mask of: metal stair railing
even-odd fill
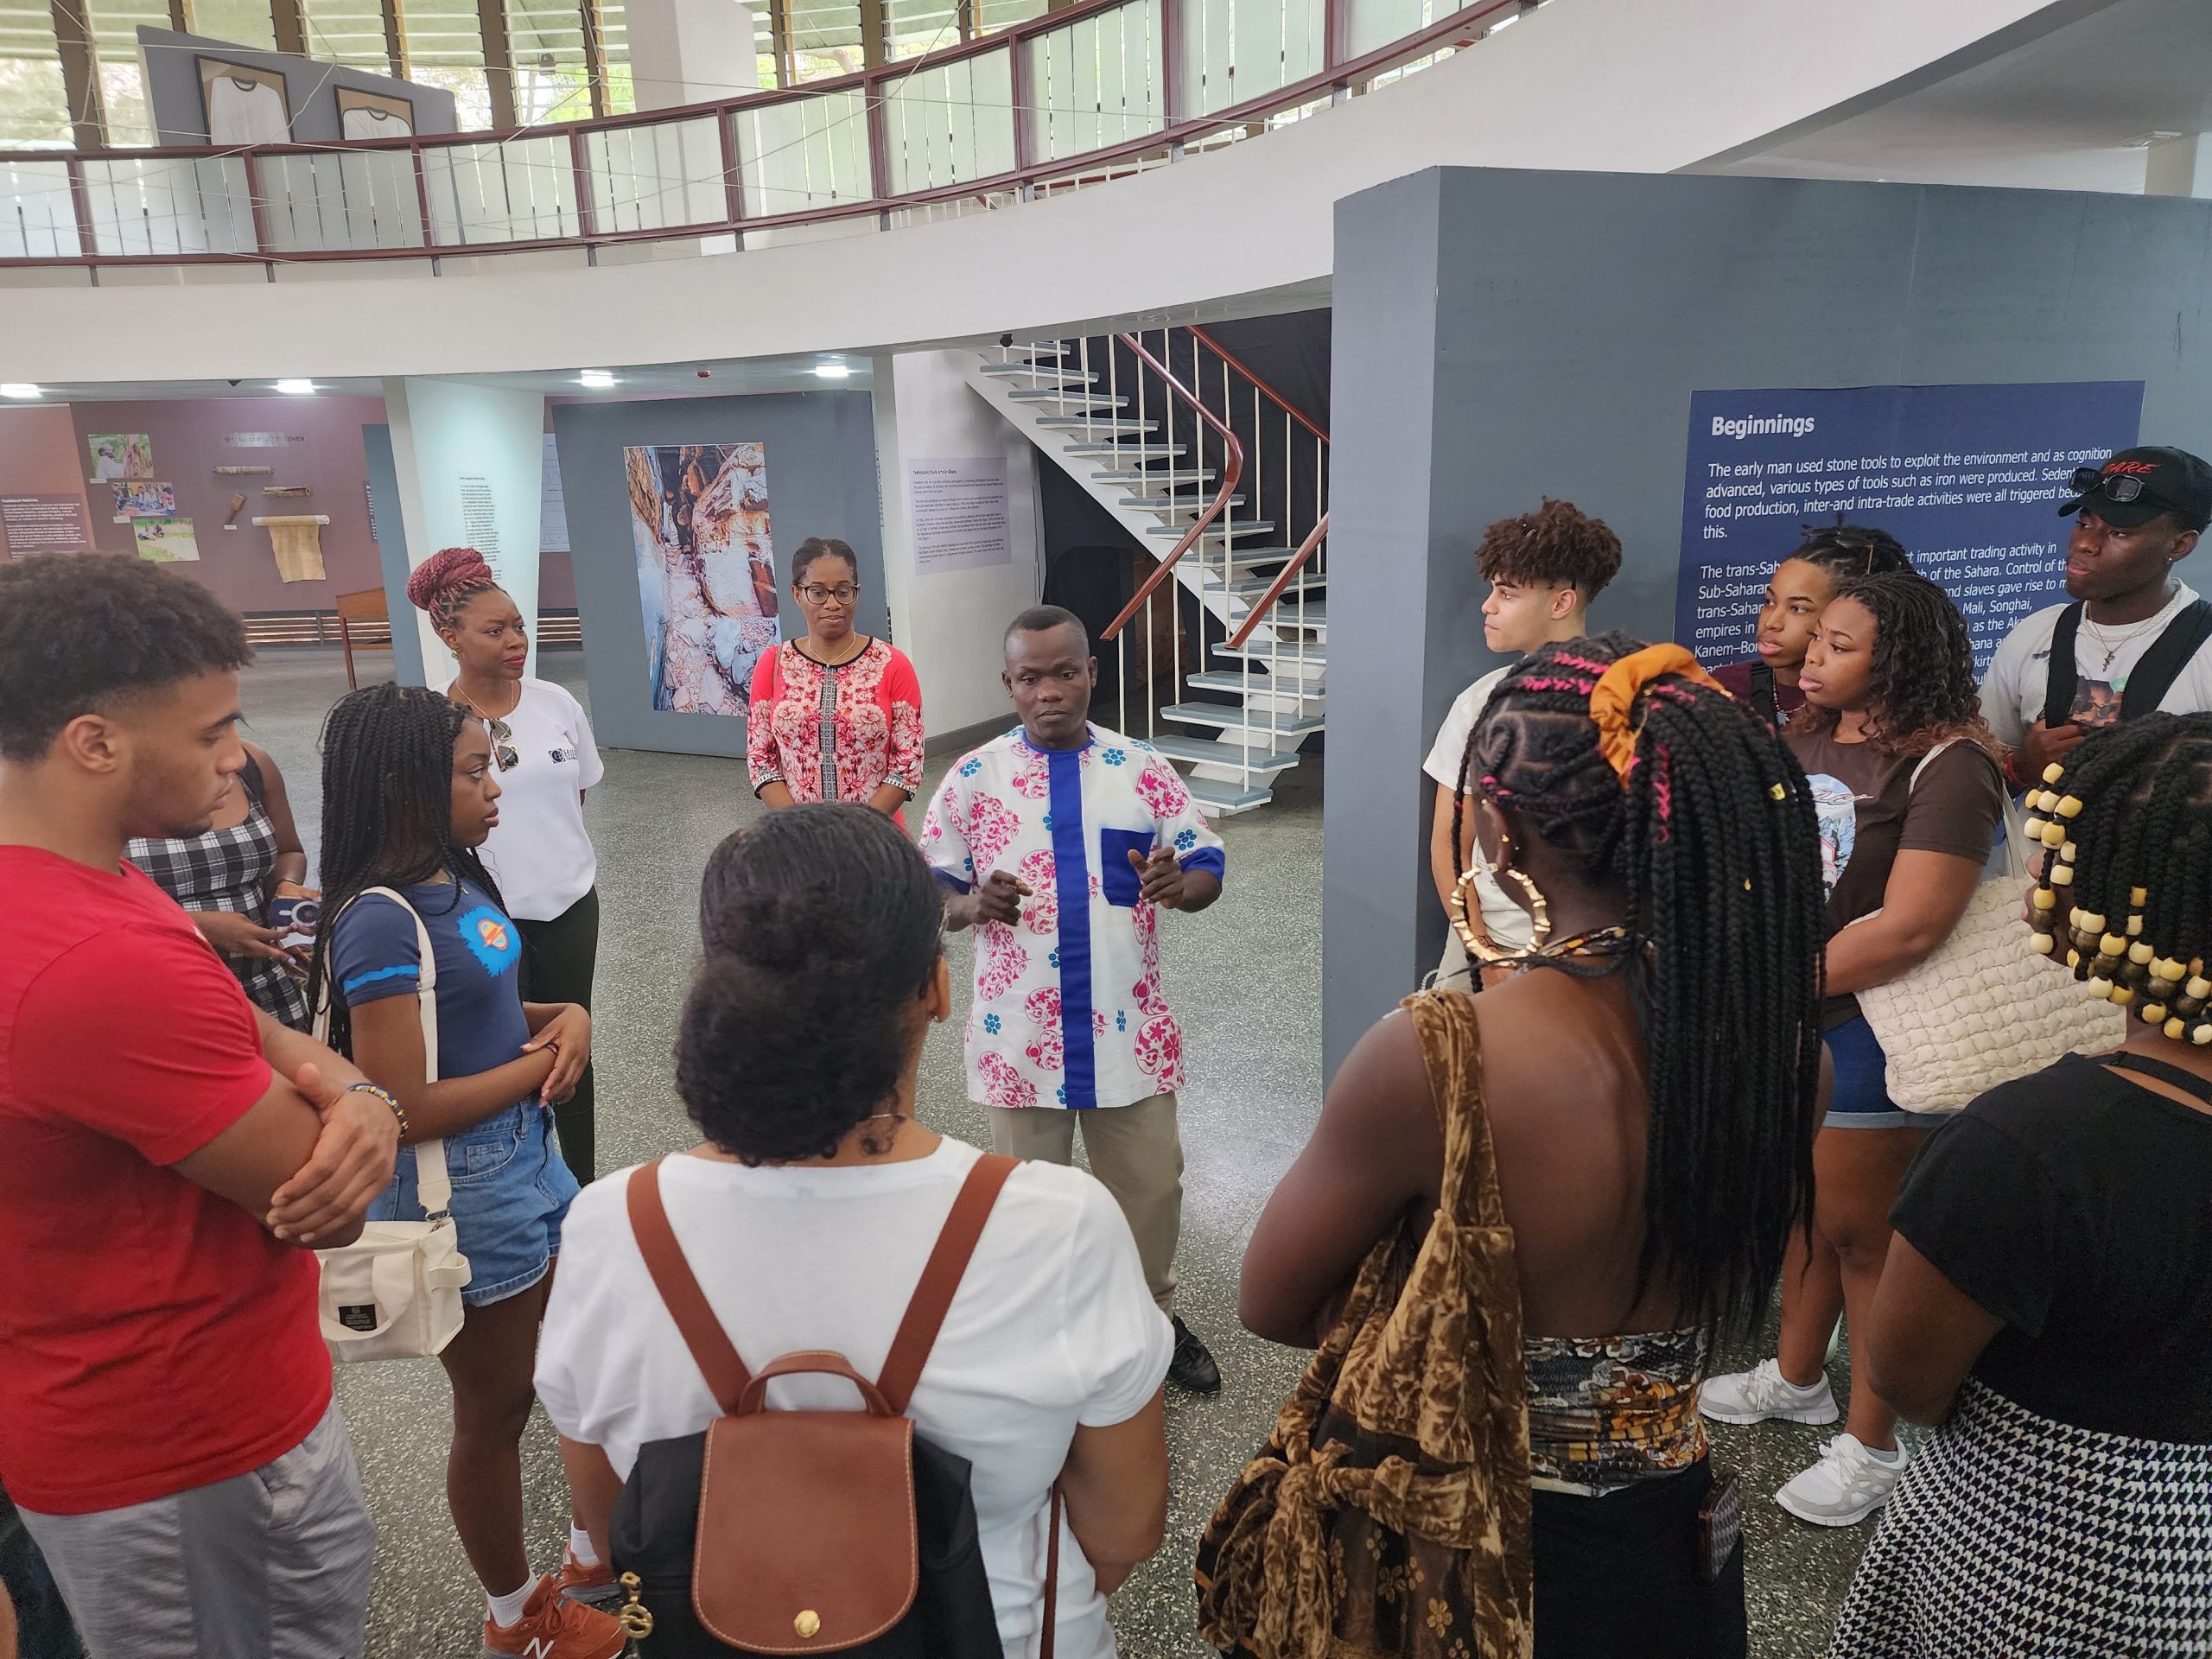
[[[1122,720],[1127,724],[1126,629],[1141,609],[1146,611],[1147,688],[1152,683],[1153,599],[1195,545],[1201,601],[1209,592],[1208,525],[1221,519],[1219,577],[1228,650],[1239,655],[1241,721],[1223,725],[1223,741],[1238,747],[1240,792],[1251,794],[1255,743],[1271,755],[1302,728],[1312,693],[1306,674],[1318,612],[1308,612],[1309,599],[1325,582],[1329,435],[1203,327],[1192,327],[1161,331],[1158,357],[1129,334],[1119,337],[1171,391],[1163,442],[1172,450],[1178,402],[1235,452],[1234,471],[1225,464],[1213,502],[1103,635],[1122,651]],[[1284,566],[1238,620],[1238,516],[1234,498],[1240,482],[1248,492],[1245,522],[1271,524],[1286,546]],[[1264,680],[1255,676],[1254,655],[1244,648],[1263,621],[1270,626]],[[1299,631],[1300,672],[1286,677],[1281,655],[1286,627]],[[1174,630],[1174,702],[1180,702],[1182,683],[1183,629]],[[1151,376],[1140,376],[1137,417],[1144,421]],[[1146,735],[1156,729],[1158,697],[1152,696]],[[1207,649],[1203,620],[1195,649],[1202,664]],[[1195,473],[1205,470],[1204,444],[1194,446]],[[1255,715],[1255,690],[1265,692],[1268,707]],[[1187,383],[1180,372],[1185,346],[1191,363]],[[1249,443],[1236,429],[1245,423],[1248,399]],[[1170,454],[1170,474],[1182,464]]]
[[[1236,530],[1235,497],[1246,467],[1246,448],[1229,423],[1134,333],[1113,337],[1150,375],[1139,374],[1136,405],[1140,447],[1149,441],[1141,426],[1149,419],[1151,383],[1158,380],[1163,398],[1162,441],[1170,478],[1182,468],[1175,450],[1175,416],[1179,409],[1189,423],[1213,435],[1222,458],[1217,488],[1211,501],[1145,580],[1101,638],[1116,644],[1121,729],[1128,730],[1128,652],[1126,629],[1140,612],[1144,613],[1147,738],[1156,734],[1158,698],[1151,694],[1155,680],[1156,597],[1161,587],[1175,582],[1178,590],[1171,601],[1180,607],[1177,566],[1194,547],[1198,547],[1199,591],[1204,592],[1205,555],[1201,543],[1217,521],[1222,525],[1224,593],[1232,577]],[[1179,700],[1183,681],[1183,632],[1179,609],[1172,638],[1173,701]],[[1205,448],[1196,431],[1191,448],[1193,474],[1205,471]],[[1172,357],[1172,331],[1162,329],[1162,353]],[[1118,374],[1109,373],[1109,390],[1118,386]],[[1082,342],[1086,368],[1090,341]],[[1171,480],[1166,493],[1172,498],[1176,486]]]

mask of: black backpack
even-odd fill
[[[878,1379],[871,1383],[834,1352],[799,1351],[750,1373],[708,1304],[666,1220],[656,1162],[634,1173],[626,1189],[629,1217],[652,1280],[725,1414],[702,1433],[642,1445],[611,1520],[611,1565],[629,1600],[617,1610],[648,1659],[723,1659],[734,1653],[835,1653],[857,1659],[1002,1659],[1003,1653],[981,1550],[968,1461],[915,1435],[904,1411],[990,1210],[1016,1160],[985,1155],[969,1173],[923,1272]],[[765,1389],[771,1377],[802,1373],[842,1375],[860,1391],[862,1411],[765,1411]],[[1050,1659],[1055,1620],[1059,1504],[1056,1491],[1052,1506],[1041,1653]]]
[[[2120,717],[2123,722],[2155,711],[2191,658],[2212,637],[2212,601],[2201,597],[2177,613],[2133,668],[2122,696]],[[2077,684],[2076,639],[2085,607],[2077,602],[2066,607],[2056,622],[2050,658],[2043,723],[2048,730],[2070,722]]]

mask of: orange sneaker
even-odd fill
[[[619,1592],[610,1566],[605,1563],[587,1566],[580,1562],[571,1549],[566,1555],[558,1580],[561,1591],[569,1599],[589,1605],[597,1605],[613,1600]]]
[[[561,1593],[559,1580],[550,1574],[542,1576],[517,1624],[502,1629],[486,1619],[482,1653],[485,1659],[617,1659],[628,1643],[622,1625],[612,1616],[569,1600]]]

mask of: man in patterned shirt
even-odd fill
[[[1093,1172],[1116,1197],[1132,1228],[1154,1295],[1173,1318],[1183,1166],[1174,1095],[1183,1080],[1180,1032],[1160,989],[1156,918],[1160,909],[1199,912],[1221,894],[1224,853],[1172,765],[1146,745],[1089,723],[1096,667],[1083,624],[1065,608],[1041,606],[1018,616],[1005,636],[1005,681],[1022,727],[965,756],[942,784],[925,818],[920,848],[948,893],[948,926],[976,929],[975,997],[965,1034],[970,1096],[990,1109],[995,1149],[1018,1157],[1069,1164],[1079,1122]],[[1220,1389],[1219,1370],[1203,1342],[1177,1317],[1170,1380],[1203,1393]]]

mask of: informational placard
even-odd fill
[[[2018,619],[2063,598],[2067,521],[2057,515],[2071,472],[2138,442],[2144,385],[2141,381],[1699,391],[1691,397],[1675,638],[1713,664],[1751,655],[1758,610],[1771,572],[1809,528],[1844,522],[1878,525],[1898,538],[1919,570],[1947,588],[1966,617],[1979,670]]]
[[[925,574],[1007,565],[1013,562],[1008,492],[1005,459],[1001,456],[916,461],[909,466],[909,488],[917,568]]]
[[[486,477],[464,475],[458,479],[458,497],[466,544],[481,554],[496,574],[500,574],[499,558],[501,546],[498,517],[491,482]]]
[[[563,488],[559,469],[555,434],[548,433],[543,435],[539,542],[541,552],[567,552],[570,550],[569,533],[566,517]]]
[[[71,493],[20,493],[0,495],[0,537],[3,537],[10,555],[17,558],[34,552],[90,551],[93,546],[84,498]]]
[[[238,432],[226,434],[223,440],[225,445],[231,448],[278,448],[307,442],[306,435],[270,432]]]

